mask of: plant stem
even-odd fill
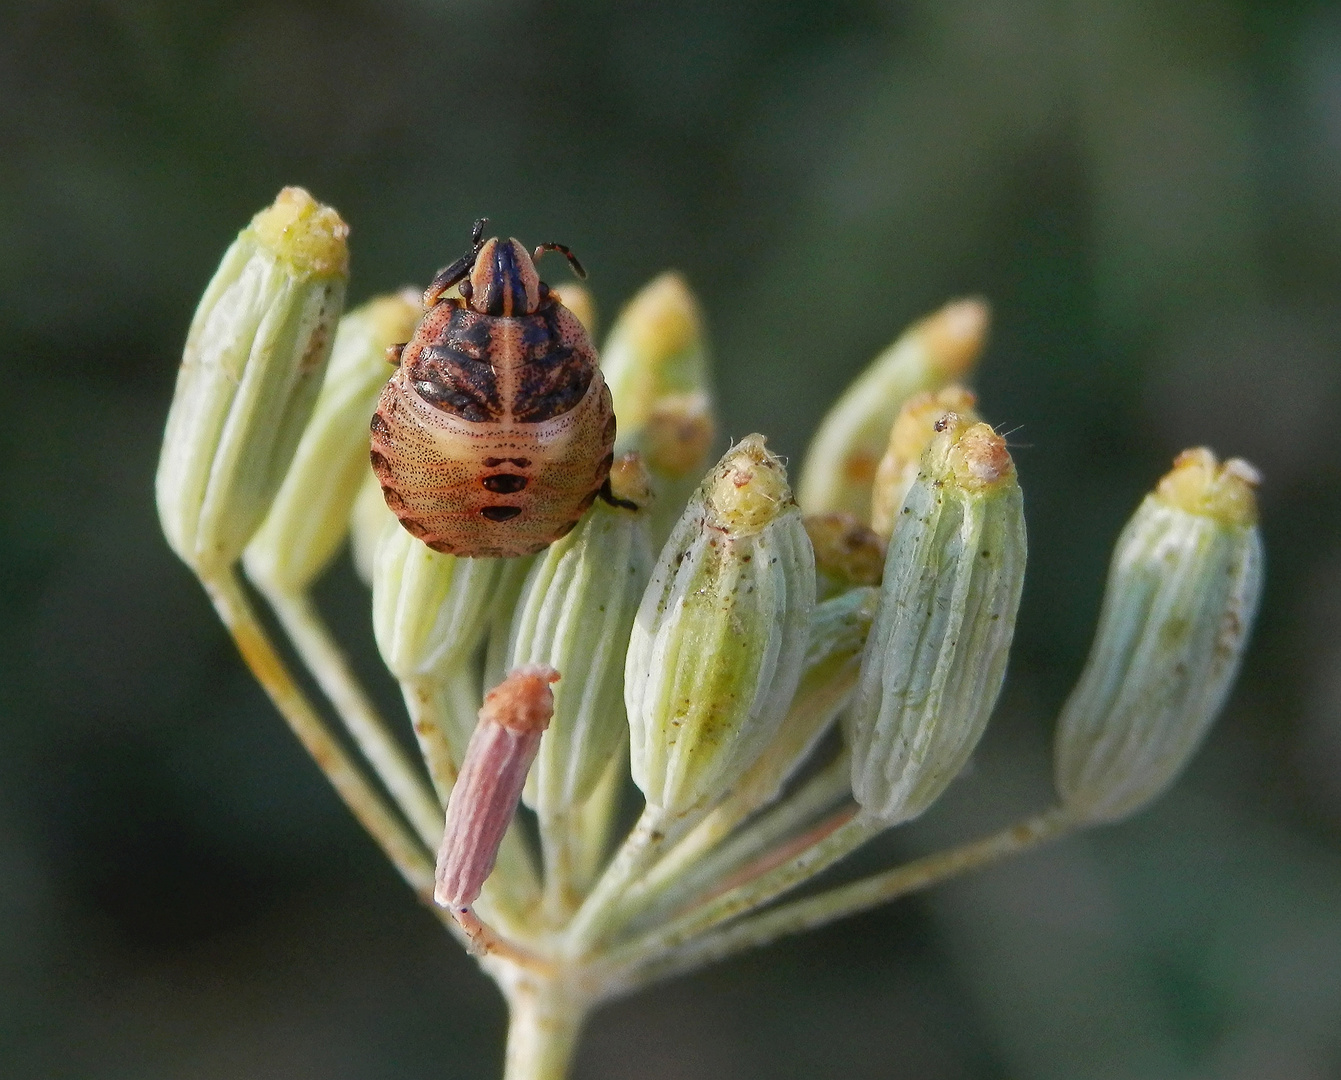
[[[232,635],[245,662],[286,721],[349,808],[421,899],[431,906],[434,883],[434,865],[412,830],[390,807],[327,726],[293,678],[253,610],[234,568],[202,581],[222,621]]]
[[[543,857],[544,875],[543,913],[548,925],[556,928],[564,925],[589,893],[609,846],[610,834],[619,795],[627,772],[627,751],[614,755],[595,787],[584,801],[576,806],[537,807],[537,819]]]
[[[266,597],[304,664],[311,672],[365,757],[427,847],[435,848],[442,835],[442,810],[423,776],[399,744],[350,669],[347,661],[309,595],[268,588],[262,583],[258,587]]]
[[[597,786],[582,807],[579,826],[581,840],[576,849],[573,886],[577,894],[585,897],[591,890],[611,845],[611,836],[628,772],[628,752],[626,747],[614,756]]]
[[[882,830],[883,824],[844,808],[833,817],[831,825],[815,831],[815,841],[780,865],[769,865],[758,875],[702,903],[661,928],[611,952],[608,958],[613,965],[623,966],[636,962],[638,957],[653,956],[673,951],[719,924],[766,903],[831,866]]]
[[[578,832],[582,819],[582,807],[537,814],[541,845],[543,872],[543,889],[542,912],[547,925],[558,926],[563,924],[581,902],[575,887],[580,839]]]
[[[577,1040],[587,1009],[586,998],[565,981],[555,978],[547,978],[516,968],[509,968],[499,973],[499,980],[508,1001],[510,1010],[504,1080],[566,1080],[576,1048]]]
[[[689,814],[673,822],[667,822],[661,808],[648,805],[633,829],[569,924],[566,934],[565,951],[571,956],[581,956],[600,939],[618,930],[624,922],[621,904],[625,891],[661,853],[691,830],[704,816],[703,812]]]
[[[605,990],[612,996],[628,993],[651,982],[688,971],[789,934],[806,931],[944,881],[965,872],[1022,852],[1080,829],[1085,823],[1069,816],[1062,808],[1053,808],[990,835],[843,886],[757,914],[671,949],[644,948],[638,956],[630,949],[621,969],[605,981]]]
[[[633,926],[649,926],[702,895],[713,882],[719,882],[829,808],[849,791],[850,764],[844,755],[814,775],[792,795],[733,835],[733,830],[758,807],[744,801],[730,800],[718,805],[699,826],[691,832],[627,893],[629,909],[638,912]]]
[[[440,819],[457,777],[460,759],[464,755],[465,745],[454,746],[452,740],[453,718],[446,715],[444,698],[447,692],[446,680],[415,679],[401,681],[402,693],[414,733],[440,804],[438,815]],[[441,835],[441,820],[438,825],[439,840]]]

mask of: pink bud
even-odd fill
[[[527,665],[512,670],[504,681],[486,695],[457,780],[449,798],[444,835],[437,862],[435,901],[457,914],[467,914],[493,868],[497,851],[515,810],[541,738],[553,714],[553,695],[548,685],[560,679],[559,673],[546,665]]]

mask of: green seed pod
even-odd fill
[[[601,364],[619,424],[615,453],[638,451],[648,469],[653,483],[652,534],[656,546],[664,541],[703,476],[716,435],[709,366],[701,315],[697,302],[680,275],[668,271],[650,282],[624,307],[605,341]]]
[[[797,767],[804,762],[849,700],[859,673],[865,644],[879,603],[880,589],[860,586],[815,606],[810,622],[809,639],[802,674],[790,707],[776,735],[733,788],[732,797],[753,808],[772,803]]]
[[[602,373],[609,387],[620,424],[617,450],[637,449],[630,444],[646,424],[658,400],[669,395],[707,392],[709,388],[709,368],[698,304],[683,278],[677,273],[667,271],[648,284],[624,307],[607,337],[602,350]]]
[[[398,294],[379,297],[350,312],[340,320],[326,377],[289,469],[262,526],[243,553],[248,576],[269,587],[295,592],[305,589],[324,570],[345,538],[359,486],[368,474],[368,423],[389,373],[385,350],[408,339],[422,314],[418,292],[408,289]]]
[[[940,795],[966,762],[982,733],[1002,685],[1022,587],[1027,552],[1021,493],[1005,442],[985,424],[966,425],[949,413],[923,459],[922,471],[906,498],[890,541],[880,602],[848,718],[854,796],[867,816],[889,826],[918,816]]]
[[[864,523],[870,520],[872,484],[887,444],[892,424],[905,401],[918,392],[936,389],[966,375],[976,361],[984,346],[991,311],[982,299],[972,298],[952,302],[912,325],[867,367],[826,414],[806,453],[798,489],[798,499],[806,515],[846,511]]]
[[[173,550],[200,576],[214,576],[232,566],[262,521],[290,463],[320,387],[343,302],[348,272],[347,227],[334,210],[319,204],[301,188],[285,188],[271,207],[259,213],[230,247],[201,301],[190,328],[168,420],[155,485],[161,525]]]
[[[813,554],[779,459],[766,450],[762,436],[751,435],[731,449],[705,480],[689,504],[661,554],[636,617],[627,656],[625,694],[630,726],[633,777],[652,807],[672,819],[712,804],[750,767],[776,733],[791,701],[802,669],[815,587]]]
[[[370,464],[365,461],[360,486],[350,513],[349,527],[351,554],[355,569],[361,580],[371,588],[373,580],[376,555],[382,537],[389,527],[400,528],[398,520],[386,504],[380,483]]]
[[[1256,470],[1238,458],[1220,465],[1208,449],[1183,452],[1155,491],[1144,500],[1116,543],[1094,643],[1084,671],[1061,713],[1055,747],[1055,779],[1064,807],[1085,821],[1119,821],[1162,793],[1182,771],[1225,701],[1235,677],[1260,596],[1263,564],[1261,539],[1256,524]]]
[[[384,662],[395,677],[402,681],[430,679],[467,662],[487,632],[492,603],[505,560],[460,557],[434,552],[403,529],[385,531],[378,549],[373,576],[373,621],[375,637]]]
[[[892,425],[886,450],[877,470],[872,489],[871,530],[883,540],[888,540],[906,495],[920,472],[922,457],[936,434],[935,424],[948,412],[953,412],[968,424],[982,420],[976,411],[976,396],[960,384],[952,384],[935,392],[927,391],[914,395],[905,402]]]
[[[529,573],[539,556],[535,555],[501,560],[502,566],[488,617],[488,631],[482,671],[482,687],[487,690],[499,685],[506,676],[510,647],[512,619]]]
[[[835,513],[805,516],[803,520],[814,551],[817,575],[817,599],[828,600],[857,587],[878,586],[882,579],[885,554],[885,542],[881,537],[847,513]]]
[[[603,776],[627,734],[623,705],[625,655],[633,620],[654,564],[647,524],[648,480],[636,454],[618,459],[611,471],[611,491],[624,507],[598,499],[576,529],[541,553],[528,575],[511,622],[508,669],[539,665],[557,669],[565,677],[553,687],[554,713],[527,782],[525,801],[543,815],[554,814],[582,804]]]

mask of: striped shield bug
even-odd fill
[[[611,399],[586,329],[539,277],[534,262],[549,249],[563,253],[580,277],[586,273],[565,245],[542,244],[531,254],[516,239],[482,238],[487,219],[476,221],[468,253],[438,273],[424,294],[426,313],[408,343],[389,352],[398,369],[383,390],[371,423],[371,460],[388,505],[404,527],[435,550],[462,556],[510,557],[535,553],[571,530],[608,480],[616,428]],[[455,286],[461,298],[445,295]]]

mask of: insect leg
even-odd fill
[[[558,251],[564,255],[577,277],[584,280],[587,278],[587,273],[581,263],[571,250],[566,245],[555,243],[544,243],[537,246],[533,254],[533,261],[537,261],[546,251]]]

